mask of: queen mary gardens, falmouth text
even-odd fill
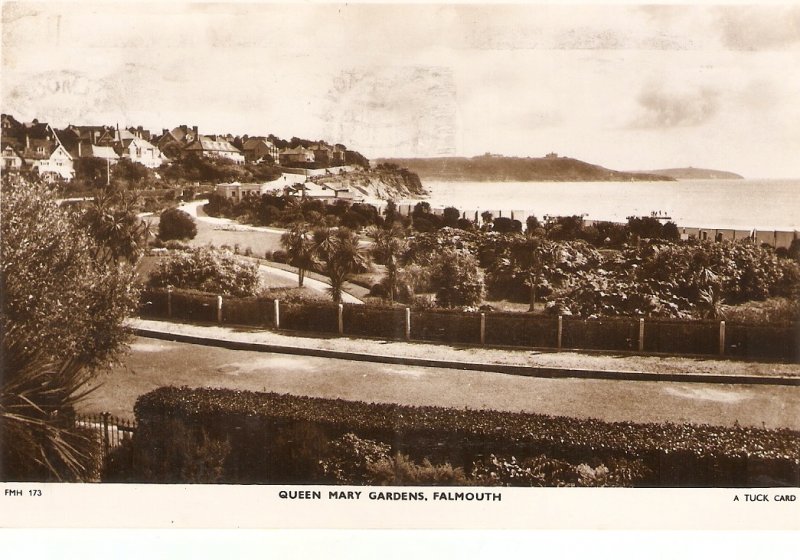
[[[352,500],[356,501],[366,499],[373,501],[426,501],[430,500],[435,501],[484,502],[488,501],[497,502],[502,501],[502,492],[461,491],[434,491],[430,492],[422,491],[361,491],[329,490],[324,492],[319,490],[279,490],[278,495],[279,499],[292,500]]]

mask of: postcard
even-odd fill
[[[797,529],[800,479],[800,121],[800,4],[711,6],[577,3],[53,2],[6,1],[2,6],[2,392],[0,396],[0,525],[5,527],[369,529]]]

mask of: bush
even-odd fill
[[[231,452],[222,480],[281,481],[309,482],[319,475],[310,457],[325,452],[327,443],[348,434],[392,444],[392,454],[402,453],[415,462],[449,463],[454,467],[468,467],[484,456],[535,458],[540,455],[574,464],[595,465],[580,476],[597,482],[626,481],[665,486],[707,485],[730,486],[797,485],[800,481],[800,431],[735,428],[689,424],[609,422],[521,413],[402,406],[218,389],[162,387],[139,398],[134,409],[140,427],[135,437],[141,448],[157,450],[171,446],[175,431],[164,425],[164,419],[174,419],[206,432],[220,442],[229,437]],[[292,437],[301,449],[289,453]],[[275,442],[285,441],[287,446],[278,451]],[[642,482],[646,468],[653,474]],[[598,469],[601,464],[608,466],[608,474]]]
[[[158,237],[164,241],[175,239],[193,239],[197,233],[197,229],[194,219],[188,214],[176,208],[168,208],[162,212],[160,216]]]
[[[259,287],[258,265],[235,256],[228,251],[222,251],[209,248],[199,248],[190,251],[172,254],[158,262],[157,268],[152,272],[147,285],[152,288],[166,288],[170,286],[181,289],[189,289],[218,294],[246,297],[256,295]]]

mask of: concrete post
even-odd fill
[[[719,330],[719,355],[725,355],[725,321],[720,321]]]
[[[411,313],[410,308],[406,307],[405,310],[405,339],[410,341],[411,335]]]
[[[222,311],[223,299],[221,295],[217,295],[217,308],[216,306],[217,313],[217,321],[218,323],[222,323]]]
[[[275,329],[279,329],[280,327],[280,317],[279,300],[275,298],[274,303],[274,325]]]
[[[639,352],[643,352],[644,348],[644,331],[645,327],[644,322],[644,318],[639,318],[639,331],[638,348]]]
[[[486,329],[486,314],[482,312],[480,315],[480,342],[482,345],[486,343],[485,339]]]
[[[341,336],[343,333],[343,304],[339,303],[341,304],[338,304],[338,331]]]
[[[167,293],[167,312],[168,318],[172,318],[172,294],[173,290],[172,286],[168,286]]]
[[[557,348],[559,351],[562,347],[563,322],[563,316],[559,314],[558,318],[557,329]]]

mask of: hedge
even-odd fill
[[[655,318],[646,318],[642,351],[650,353],[681,355],[719,355],[720,321],[695,321]],[[725,355],[745,359],[761,359],[800,362],[800,324],[760,325],[728,323],[725,332]],[[639,319],[627,317],[606,317],[595,319],[581,319],[563,316],[560,348],[580,350],[639,351]],[[558,316],[525,313],[485,312],[485,343],[492,345],[537,348],[558,348]],[[411,339],[462,344],[479,344],[481,340],[481,313],[450,310],[411,310]],[[343,331],[345,335],[377,337],[398,340],[405,338],[405,308],[383,306],[343,304]],[[280,327],[289,330],[333,334],[339,332],[338,308],[334,303],[292,302],[280,301]],[[223,323],[274,327],[274,300],[267,298],[236,298],[226,295],[223,299],[222,318]],[[172,317],[178,319],[217,322],[216,295],[194,291],[174,290],[172,294]],[[140,302],[140,314],[149,317],[169,317],[166,291],[142,290]]]
[[[395,340],[402,340],[405,336],[405,309],[396,307],[381,307],[353,304],[343,304],[343,326],[345,335],[377,337]]]
[[[476,344],[480,343],[480,314],[455,311],[411,311],[411,338],[416,340],[435,341],[454,343],[467,343]]]
[[[800,431],[738,427],[730,428],[692,424],[611,422],[523,413],[404,406],[220,389],[163,387],[139,397],[134,408],[138,424],[134,442],[142,454],[156,456],[173,446],[174,430],[168,425],[176,420],[217,440],[228,442],[231,451],[226,460],[222,480],[233,482],[313,482],[307,478],[325,451],[327,442],[348,433],[388,443],[397,451],[418,458],[469,468],[475,460],[494,454],[509,454],[521,458],[541,455],[571,461],[641,459],[654,475],[643,484],[658,486],[718,486],[744,487],[800,485]]]

